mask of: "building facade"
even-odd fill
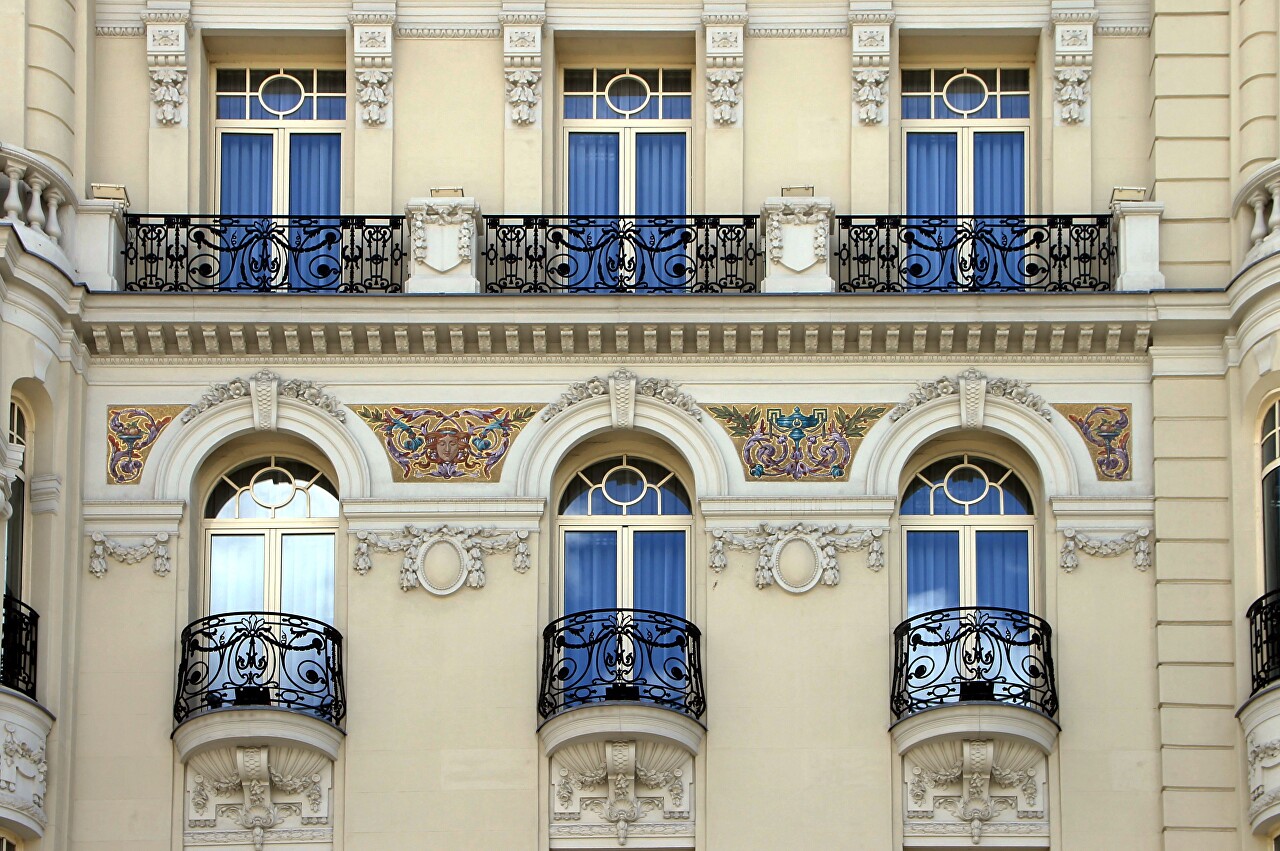
[[[0,850],[9,851],[612,849],[1271,849],[1280,830],[1280,16],[1276,1],[626,0],[0,0],[0,394],[8,430],[0,448],[5,594],[0,630]]]

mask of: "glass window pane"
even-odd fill
[[[346,116],[346,96],[336,97],[331,96],[327,97],[315,97],[315,119],[320,120],[343,120]]]
[[[944,608],[953,608],[960,606],[959,571],[959,533],[955,531],[929,531],[907,530],[907,616]]]
[[[256,120],[276,120],[276,116],[263,107],[261,100],[257,96],[249,98],[249,118]]]
[[[564,117],[567,119],[588,119],[593,117],[592,112],[592,100],[591,96],[576,95],[564,97]]]
[[[285,69],[283,73],[294,78],[301,84],[303,91],[310,92],[314,91],[313,77],[314,73],[314,69]]]
[[[261,535],[232,535],[216,534],[211,537],[209,567],[209,614],[245,611],[261,611],[265,604],[265,537]]]
[[[247,92],[247,69],[218,69],[216,76],[216,91],[221,92]]]
[[[661,489],[662,514],[670,516],[677,515],[691,515],[691,501],[686,490],[680,482],[672,478]]]
[[[597,118],[614,119],[625,118],[626,116],[612,109],[607,99],[603,94],[596,97]]]
[[[241,519],[266,519],[270,517],[270,510],[258,504],[253,498],[249,491],[243,491],[239,497],[239,510],[238,517]]]
[[[606,498],[602,489],[596,489],[591,492],[590,503],[590,514],[597,516],[621,516],[624,512],[623,507],[616,504]]]
[[[11,484],[11,492],[9,501],[10,515],[7,522],[6,533],[5,575],[6,585],[6,594],[21,599],[25,524],[25,481],[21,478],[14,478]]]
[[[565,69],[564,74],[564,92],[593,92],[593,71],[589,69]]]
[[[998,105],[997,98],[993,95],[987,99],[982,108],[977,111],[969,114],[969,118],[981,118],[986,119],[999,117],[998,112]]]
[[[1262,508],[1264,539],[1264,572],[1266,580],[1266,591],[1280,590],[1280,470],[1272,470],[1263,480],[1263,504]]]
[[[951,110],[946,101],[942,95],[936,95],[933,97],[934,117],[942,119],[958,118],[963,116],[961,114]]]
[[[1025,530],[1007,531],[980,531],[975,532],[976,580],[976,602],[977,606],[1007,608],[1025,612],[1029,610],[1028,534]]]
[[[931,117],[930,112],[930,99],[926,96],[904,96],[902,99],[902,108],[903,112],[902,117],[905,119],[927,119]]]
[[[617,607],[617,533],[613,531],[571,531],[565,531],[564,562],[564,615],[595,609]]]
[[[687,96],[665,96],[663,99],[663,112],[662,117],[668,119],[687,119],[691,118],[691,97]]]
[[[691,92],[692,71],[685,69],[669,69],[663,71],[662,90],[667,93],[680,93]]]
[[[314,98],[307,97],[297,109],[282,117],[286,120],[314,120]]]
[[[986,91],[981,82],[968,75],[964,75],[955,79],[948,83],[944,93],[948,106],[961,113],[966,113],[976,109],[986,99]]]
[[[621,112],[630,113],[636,110],[645,103],[649,95],[644,83],[632,76],[625,76],[610,83],[606,94],[611,105]]]
[[[1000,73],[1000,85],[1001,91],[1007,91],[1022,92],[1029,91],[1029,69],[1002,69]]]
[[[1004,95],[1000,97],[1001,118],[1029,118],[1030,101],[1028,95]]]
[[[1262,463],[1264,467],[1274,461],[1277,456],[1277,436],[1273,433],[1264,437],[1262,443]]]
[[[316,75],[317,81],[315,90],[319,93],[344,93],[346,89],[346,72],[342,70],[317,70]]]
[[[1268,409],[1265,416],[1262,432],[1265,437],[1276,429],[1277,419],[1277,405],[1273,404]]]
[[[260,86],[270,77],[279,72],[273,69],[254,69],[249,71],[249,90],[253,92],[257,92]]]
[[[654,96],[649,99],[644,108],[632,114],[631,117],[638,119],[656,119],[660,118],[660,106],[658,97]]]
[[[686,597],[686,532],[678,530],[648,531],[636,530],[633,535],[634,608],[685,617]]]
[[[314,518],[336,518],[339,513],[339,502],[336,496],[328,489],[317,482],[308,489],[310,500],[310,516]]]
[[[217,99],[217,118],[222,119],[244,119],[246,110],[245,99],[243,96],[230,96],[220,95]]]
[[[335,540],[333,534],[286,534],[281,537],[281,608],[284,613],[309,617],[329,623],[333,621],[334,597],[334,572]]]
[[[907,93],[930,93],[931,79],[931,72],[927,69],[902,70],[902,92]]]
[[[970,69],[969,73],[981,79],[986,85],[988,89],[994,92],[997,88],[997,69]]]

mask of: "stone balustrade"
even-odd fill
[[[68,215],[74,216],[73,209],[77,197],[68,180],[61,171],[30,151],[0,142],[0,187],[3,191],[3,207],[5,220],[22,224],[39,234],[46,236],[56,245],[64,246],[65,226]]]
[[[1249,235],[1249,246],[1241,267],[1246,267],[1269,255],[1280,252],[1280,160],[1276,160],[1256,171],[1237,193],[1233,209],[1237,215],[1247,209],[1251,212],[1252,224]]]

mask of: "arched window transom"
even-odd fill
[[[608,516],[689,515],[690,503],[686,490],[672,472],[653,462],[624,456],[599,462],[577,472],[566,488],[560,504],[560,514],[567,516]]]

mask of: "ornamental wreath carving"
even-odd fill
[[[1152,558],[1150,539],[1151,529],[1142,528],[1108,539],[1094,538],[1084,533],[1069,528],[1063,530],[1064,542],[1060,551],[1059,565],[1063,571],[1070,573],[1079,567],[1079,552],[1102,558],[1116,557],[1126,552],[1133,551],[1133,567],[1140,571],[1145,571],[1151,566]]]
[[[758,553],[754,584],[760,589],[775,584],[792,593],[805,593],[820,583],[831,587],[839,583],[841,576],[837,554],[862,549],[867,551],[866,567],[877,572],[884,566],[884,529],[860,529],[849,525],[796,522],[782,525],[761,523],[757,529],[720,529],[710,530],[713,539],[710,551],[710,566],[718,574],[727,566],[726,549]],[[801,578],[788,577],[783,569],[783,551],[793,543],[803,552],[807,550],[811,561],[811,570]]]
[[[487,584],[484,559],[487,554],[514,551],[513,568],[517,573],[526,573],[531,567],[531,552],[528,541],[530,532],[523,529],[506,531],[485,527],[466,527],[443,524],[425,528],[407,524],[402,532],[382,534],[365,530],[357,531],[353,566],[357,573],[365,576],[372,569],[372,552],[404,553],[400,574],[400,588],[406,592],[419,587],[436,596],[446,596],[460,590],[464,585],[478,590]],[[435,582],[427,572],[427,554],[438,545],[451,549],[456,559],[456,570],[442,582]]]

